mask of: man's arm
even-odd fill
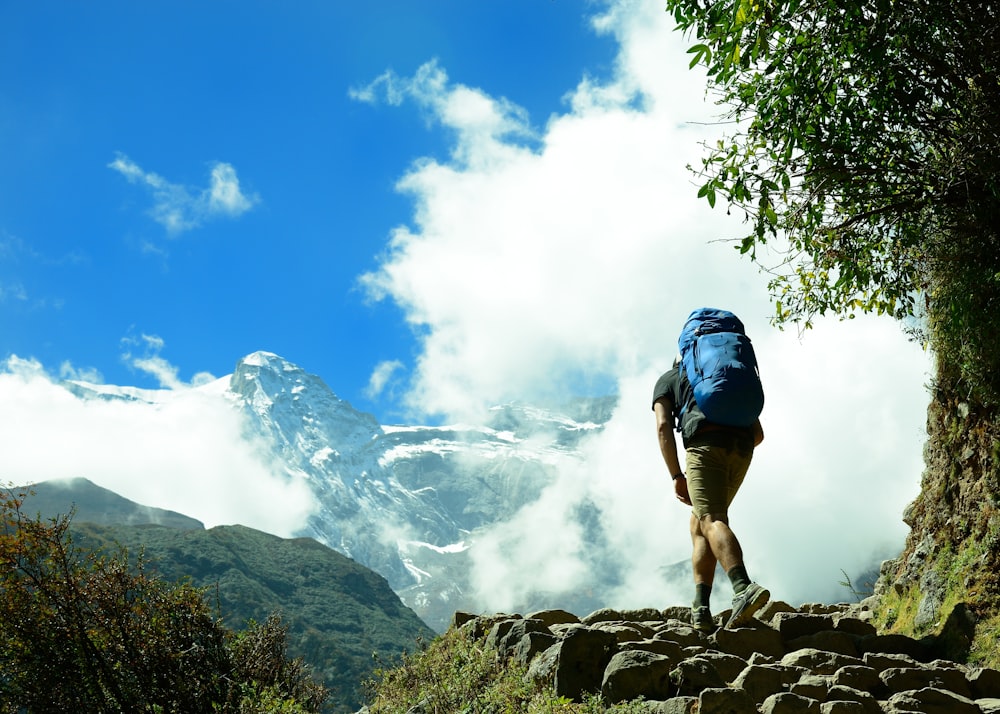
[[[764,433],[759,419],[757,419],[753,425],[754,445],[755,447],[760,445],[764,438]]]
[[[671,477],[681,476],[673,479],[675,495],[678,500],[687,505],[691,505],[688,493],[687,484],[680,465],[676,443],[673,431],[672,402],[668,397],[662,397],[653,404],[656,423],[658,441],[661,453]]]

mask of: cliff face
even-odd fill
[[[1000,435],[1000,417],[964,401],[957,391],[938,387],[928,408],[925,466],[920,493],[904,514],[904,520],[911,528],[903,553],[897,559],[884,563],[876,590],[877,623],[885,630],[919,637],[944,633],[951,639],[954,656],[994,665],[1000,661]]]

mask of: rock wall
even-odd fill
[[[877,634],[868,605],[806,605],[796,608],[779,601],[768,603],[746,627],[703,633],[691,627],[689,608],[629,611],[600,610],[581,618],[563,610],[548,610],[525,615],[456,613],[452,624],[497,650],[503,661],[513,660],[528,667],[528,676],[559,695],[579,702],[587,692],[598,694],[607,705],[642,700],[638,706],[652,714],[886,714],[905,713],[992,714],[1000,711],[1000,671],[969,666],[940,657],[941,640]],[[728,613],[720,613],[717,622],[724,622]]]
[[[925,465],[920,494],[902,516],[911,529],[901,556],[883,564],[876,590],[878,627],[916,636],[938,633],[949,618],[964,617],[972,631],[969,641],[955,640],[949,654],[959,659],[971,655],[996,667],[1000,660],[996,645],[1000,632],[1000,421],[995,414],[970,405],[953,392],[937,387],[928,411]]]

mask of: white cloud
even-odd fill
[[[404,366],[402,362],[398,360],[387,360],[377,364],[370,377],[365,393],[370,398],[374,398],[382,394],[386,387],[391,383],[395,376]]]
[[[548,565],[559,563],[567,589],[575,585],[585,563],[570,512],[585,497],[599,504],[607,530],[627,565],[619,601],[648,606],[652,597],[673,597],[655,575],[659,566],[688,559],[687,511],[677,506],[657,450],[649,401],[653,383],[676,354],[676,335],[689,310],[702,305],[731,308],[744,319],[760,355],[769,398],[763,418],[768,435],[733,511],[734,526],[745,547],[750,571],[786,600],[837,598],[841,567],[850,573],[902,544],[901,511],[919,489],[928,357],[891,322],[870,317],[842,323],[825,319],[802,337],[770,327],[766,279],[726,241],[746,228],[698,199],[687,164],[698,164],[702,142],[714,136],[701,75],[688,69],[684,43],[660,5],[623,0],[594,22],[597,30],[613,34],[621,45],[614,78],[605,84],[586,77],[568,97],[568,108],[536,132],[523,111],[507,101],[449,81],[444,69],[430,62],[410,80],[387,73],[355,96],[397,105],[410,100],[454,134],[450,161],[416,160],[398,185],[415,203],[413,222],[393,230],[389,251],[379,269],[361,278],[371,297],[394,300],[406,313],[422,342],[408,394],[412,409],[464,420],[489,404],[512,399],[530,401],[569,396],[583,383],[608,379],[620,385],[622,404],[603,436],[591,444],[587,462],[567,470],[540,501],[486,537],[475,549],[486,606],[503,607],[529,588],[549,589]]]
[[[265,460],[266,448],[246,435],[241,415],[219,394],[219,385],[163,391],[141,391],[142,400],[80,399],[46,373],[38,362],[14,357],[8,358],[0,368],[0,432],[7,443],[18,443],[18,449],[0,448],[0,471],[4,481],[20,485],[55,479],[83,477],[139,503],[174,510],[203,521],[208,526],[238,523],[287,537],[298,531],[315,505],[307,485],[287,479],[280,465]],[[70,376],[80,373],[67,365],[62,370]]]
[[[241,189],[235,168],[227,163],[217,162],[212,164],[209,188],[195,189],[172,183],[155,173],[146,171],[124,154],[118,154],[108,167],[122,174],[129,182],[143,185],[152,194],[153,204],[149,214],[172,235],[196,228],[206,221],[218,217],[236,218],[250,210],[260,199],[256,194],[246,195]]]
[[[208,205],[210,213],[219,213],[235,217],[249,210],[259,200],[255,197],[248,197],[241,192],[239,181],[235,170],[230,164],[218,163],[213,166],[211,174],[211,184],[208,196]]]
[[[196,373],[190,383],[186,383],[178,376],[179,369],[159,354],[164,348],[165,344],[163,339],[156,335],[141,334],[138,338],[129,336],[120,341],[125,350],[122,355],[122,361],[133,368],[156,378],[161,388],[172,390],[208,384],[216,380],[215,376],[207,372]],[[137,355],[132,353],[132,348],[139,348],[143,354]]]

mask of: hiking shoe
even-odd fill
[[[710,633],[715,631],[716,627],[710,611],[709,607],[705,606],[695,606],[691,608],[691,624],[697,630],[704,633]]]
[[[744,590],[734,597],[732,611],[726,627],[730,629],[738,627],[749,621],[758,610],[768,602],[770,595],[769,591],[755,583],[751,583]]]

